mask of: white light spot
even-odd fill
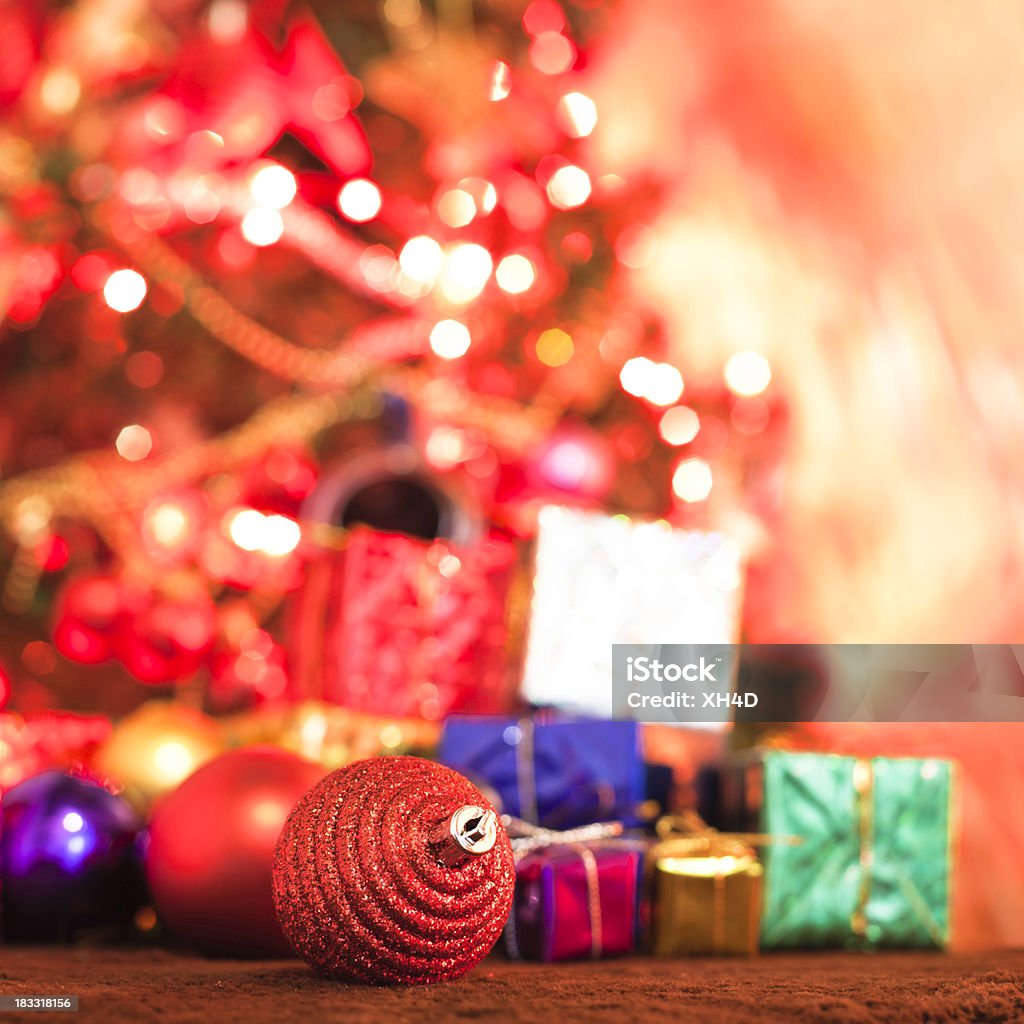
[[[746,351],[733,354],[726,364],[724,372],[725,381],[728,388],[737,395],[748,397],[759,394],[767,388],[771,380],[771,368],[769,362],[761,353],[754,351]]]
[[[430,338],[430,345],[435,354],[445,359],[455,359],[464,355],[469,349],[471,342],[471,336],[467,327],[459,321],[452,319],[447,319],[438,322],[431,331]]]
[[[281,238],[284,228],[283,220],[280,213],[276,210],[263,207],[258,207],[248,211],[241,224],[241,232],[246,241],[255,246],[264,247],[274,244]]]
[[[341,213],[348,219],[357,223],[364,223],[370,221],[379,213],[382,203],[381,191],[376,184],[366,179],[352,179],[343,186],[338,195],[338,206]]]
[[[137,271],[130,269],[121,269],[110,274],[104,286],[103,293],[105,301],[110,308],[118,312],[125,313],[137,309],[143,301],[147,293],[147,287],[145,279]]]
[[[681,461],[673,474],[672,483],[673,491],[679,498],[688,503],[693,503],[705,500],[711,492],[713,482],[711,468],[702,458],[692,458]]]
[[[272,163],[263,166],[253,174],[249,182],[249,190],[254,201],[260,206],[275,209],[283,209],[295,198],[297,191],[297,183],[294,175],[286,168],[278,164]]]
[[[124,427],[119,433],[115,443],[115,447],[121,457],[129,461],[139,461],[147,457],[152,449],[152,438],[148,430],[139,424],[133,424]]]
[[[477,297],[483,289],[491,274],[493,266],[490,254],[483,246],[473,243],[459,243],[449,249],[444,262],[440,286],[443,297],[453,303],[464,304]]]
[[[416,236],[408,241],[403,247],[399,256],[399,263],[406,276],[417,282],[430,285],[435,281],[441,271],[444,255],[440,244],[433,238],[426,236]]]
[[[680,446],[688,443],[696,437],[700,428],[699,415],[692,409],[684,405],[668,409],[663,415],[659,423],[659,434],[665,442],[674,446]]]
[[[78,813],[73,811],[65,814],[62,820],[62,826],[64,830],[70,833],[76,833],[82,830],[84,823],[82,816]]]
[[[527,257],[517,254],[512,254],[505,257],[499,262],[496,272],[496,280],[499,287],[504,291],[510,294],[520,294],[529,290],[536,281],[536,271],[534,265]]]
[[[552,204],[561,209],[571,209],[581,206],[591,195],[591,184],[589,176],[582,168],[574,165],[567,165],[556,170],[549,180],[546,187],[547,194]]]
[[[570,92],[562,97],[557,108],[557,113],[566,131],[571,137],[580,138],[590,135],[596,126],[598,117],[596,105],[591,98],[580,92]]]

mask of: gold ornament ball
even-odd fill
[[[142,705],[118,723],[107,742],[98,751],[94,763],[96,769],[124,787],[123,795],[139,809],[145,811],[156,798],[174,789],[197,769],[222,751],[225,745],[222,729],[214,719],[195,708],[172,701],[151,701]]]

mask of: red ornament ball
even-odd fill
[[[57,601],[54,625],[54,642],[59,651],[71,660],[85,664],[98,664],[112,657],[116,631],[120,624],[124,609],[122,588],[116,579],[105,576],[86,576],[71,580],[62,590]]]
[[[361,761],[326,777],[298,802],[281,833],[274,861],[274,898],[279,919],[295,950],[321,974],[371,984],[419,984],[455,979],[479,963],[500,936],[511,907],[515,875],[511,845],[490,804],[476,787],[452,769],[416,757],[382,757]]]
[[[274,849],[282,827],[296,801],[324,774],[322,768],[293,754],[270,747],[255,747],[222,754],[196,771],[177,788],[158,801],[153,812],[144,866],[155,908],[171,933],[204,952],[232,956],[288,956],[292,952],[275,917],[271,886]]]

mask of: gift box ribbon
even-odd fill
[[[521,819],[505,815],[501,818],[512,838],[513,851],[517,862],[529,853],[551,846],[557,846],[572,850],[578,854],[583,866],[587,892],[587,903],[592,959],[600,959],[604,951],[599,870],[594,852],[586,843],[607,840],[621,835],[623,828],[622,822],[597,823],[562,832],[541,828]],[[521,959],[516,932],[516,913],[514,902],[505,929],[506,950],[513,959]]]

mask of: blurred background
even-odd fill
[[[1024,614],[1024,367],[1018,335],[1024,315],[1021,80],[1024,11],[998,0],[849,6],[805,0],[713,4],[672,0],[396,0],[311,3],[165,0],[0,3],[0,686],[0,789],[88,750],[108,750],[90,769],[153,796],[224,746],[268,739],[331,767],[376,752],[428,748],[449,712],[514,713],[524,702],[572,705],[601,672],[596,662],[573,677],[557,657],[620,639],[709,641],[886,643],[1016,641]],[[986,896],[970,897],[965,934],[1021,941],[1018,906],[998,900],[1024,839],[1024,825],[995,812],[1020,798],[1015,727],[824,729],[815,741],[834,749],[960,757],[975,868],[996,853]],[[651,735],[650,746],[690,777],[714,738]],[[110,730],[143,707],[124,746],[110,753]]]

